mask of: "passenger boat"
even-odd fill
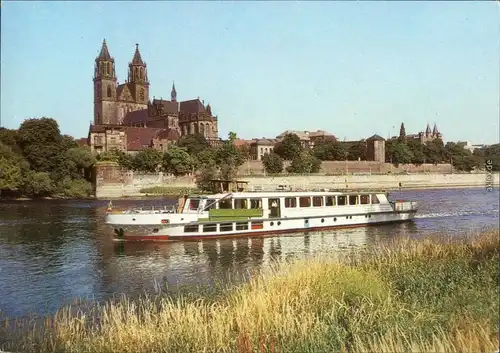
[[[106,213],[105,222],[113,228],[116,240],[151,241],[202,240],[200,239],[248,236],[261,236],[288,233],[313,231],[410,221],[414,218],[418,208],[416,201],[389,201],[387,192],[381,191],[332,191],[325,189],[311,191],[293,190],[280,186],[279,191],[248,191],[247,182],[239,181],[218,181],[219,192],[206,195],[184,195],[180,197],[176,206],[169,208],[134,208],[126,210],[115,210],[110,203]]]

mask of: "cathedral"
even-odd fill
[[[107,151],[114,148],[128,152],[132,152],[147,147],[155,147],[164,149],[169,143],[174,142],[184,135],[201,134],[211,143],[216,143],[220,140],[218,136],[218,118],[212,114],[210,104],[205,105],[199,98],[178,102],[175,84],[173,84],[169,100],[150,98],[149,93],[150,86],[146,64],[141,57],[138,44],[136,44],[135,52],[128,68],[128,77],[124,83],[120,84],[116,75],[114,58],[110,54],[104,39],[100,52],[95,61],[94,78],[94,118],[89,130],[88,142],[92,150],[98,152]]]

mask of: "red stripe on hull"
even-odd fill
[[[340,229],[353,228],[395,223],[400,223],[412,221],[412,219],[408,219],[406,220],[399,220],[380,222],[348,225],[316,227],[294,229],[278,230],[270,230],[254,232],[246,232],[234,234],[229,234],[225,235],[221,234],[209,234],[201,236],[170,236],[166,235],[150,236],[129,236],[125,235],[121,240],[132,241],[197,241],[205,239],[221,239],[234,238],[258,236],[263,237],[270,237],[281,234],[296,233],[301,233],[315,231],[322,231]]]

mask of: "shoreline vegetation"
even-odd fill
[[[400,238],[357,252],[314,256],[282,263],[251,277],[248,282],[223,289],[216,293],[201,295],[188,292],[175,298],[160,294],[134,300],[125,298],[96,305],[84,311],[75,307],[64,307],[31,330],[20,332],[13,329],[15,341],[0,343],[0,349],[15,352],[233,352],[241,353],[290,352],[496,352],[499,345],[499,248],[498,228],[465,237],[428,237],[421,239]],[[10,329],[7,320],[0,331]]]

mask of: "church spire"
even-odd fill
[[[140,53],[138,47],[140,45],[136,43],[136,48],[133,59],[132,60],[132,64],[135,65],[145,65],[143,61]]]
[[[128,81],[140,84],[147,85],[149,84],[148,79],[146,67],[146,63],[142,59],[141,55],[139,51],[138,44],[136,44],[136,49],[131,63],[129,63]]]
[[[425,130],[426,136],[427,136],[431,134],[431,131],[430,126],[431,125],[427,124],[426,131]]]
[[[96,57],[95,61],[94,80],[103,78],[104,79],[109,79],[116,80],[115,67],[114,59],[110,55],[107,45],[106,41],[104,38],[102,45],[99,55]]]
[[[175,102],[177,97],[177,93],[175,87],[175,82],[173,82],[171,93],[171,101],[174,101]]]
[[[103,39],[101,50],[98,57],[97,56],[96,61],[114,61],[112,57],[110,56],[106,41],[107,40]]]
[[[433,135],[438,135],[439,132],[438,131],[436,123],[434,123],[433,131]]]

